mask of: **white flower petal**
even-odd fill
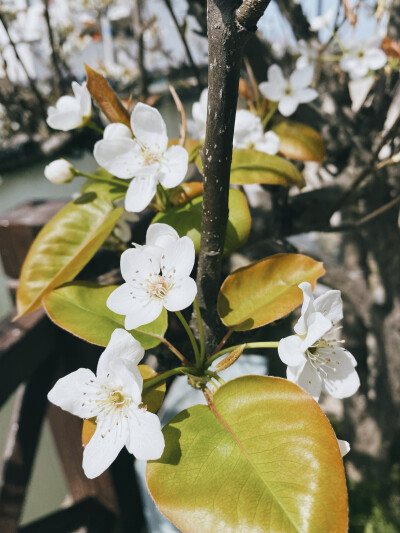
[[[308,282],[302,282],[297,286],[302,290],[303,294],[303,302],[301,311],[301,315],[297,323],[294,327],[294,331],[299,335],[305,335],[307,332],[307,322],[308,318],[311,314],[315,312],[314,303],[314,298],[312,292],[312,285]]]
[[[79,100],[80,107],[80,111],[82,118],[88,118],[91,114],[91,96],[87,88],[86,89],[86,84],[83,84],[81,88]]]
[[[350,449],[350,444],[346,441],[339,439],[337,439],[338,444],[341,455],[343,457],[349,453]]]
[[[174,285],[174,287],[170,289],[167,295],[164,300],[164,305],[167,310],[172,312],[179,311],[186,308],[191,305],[195,298],[197,293],[197,287],[194,279],[188,277],[183,279]]]
[[[128,331],[150,323],[154,321],[160,315],[163,308],[163,304],[161,300],[155,299],[139,299],[135,300],[135,306],[130,313],[126,315],[125,322],[125,327]]]
[[[144,145],[152,149],[157,152],[165,152],[168,142],[166,127],[165,123],[160,114],[155,108],[139,102],[134,109],[131,116],[131,128],[139,143]]]
[[[98,422],[96,430],[89,442],[84,449],[82,466],[86,476],[90,479],[96,478],[106,470],[116,458],[127,441],[129,433],[127,420],[123,416],[117,425],[109,426],[109,421],[102,421]]]
[[[269,82],[273,83],[276,87],[280,87],[282,89],[286,87],[287,83],[287,81],[283,74],[282,69],[276,64],[272,64],[268,69],[267,75],[268,79],[268,83]]]
[[[288,337],[281,339],[278,346],[278,353],[280,358],[286,365],[291,366],[297,366],[305,362],[305,355],[300,346],[301,344],[301,339],[298,335],[293,335]]]
[[[280,143],[280,139],[278,135],[272,131],[267,131],[263,136],[260,141],[256,142],[254,146],[256,150],[272,155],[274,155],[279,151]]]
[[[126,360],[137,366],[144,356],[145,351],[141,344],[129,333],[125,330],[117,327],[113,332],[106,348],[99,358],[97,369],[97,377],[104,377],[107,373],[110,363],[115,360],[122,359]]]
[[[283,97],[280,101],[278,107],[279,112],[284,116],[286,117],[291,115],[295,112],[299,104],[298,99],[292,96],[283,96]]]
[[[132,297],[132,287],[127,283],[125,283],[115,289],[109,296],[107,300],[106,304],[109,309],[115,313],[122,315],[127,315],[132,309],[135,305],[134,299]]]
[[[68,112],[61,112],[63,113],[52,114],[48,116],[46,122],[51,128],[63,131],[69,131],[78,128],[81,124],[81,117],[75,113]]]
[[[314,73],[314,69],[311,65],[302,69],[295,69],[290,76],[290,84],[295,91],[308,87],[312,83]]]
[[[307,362],[302,369],[298,374],[295,381],[301,388],[307,392],[313,397],[315,401],[318,401],[321,393],[322,387],[322,381],[320,376],[313,366],[308,362]]]
[[[336,347],[329,353],[329,361],[321,368],[327,373],[323,381],[323,387],[325,391],[332,396],[339,399],[346,398],[354,394],[358,389],[360,385],[359,377],[353,365],[353,363],[346,350],[340,347]]]
[[[188,168],[188,152],[182,146],[171,146],[165,153],[161,163],[160,171],[157,177],[160,183],[166,188],[171,188],[180,184],[185,178]]]
[[[306,103],[310,102],[315,99],[318,98],[319,95],[317,91],[313,89],[309,88],[304,88],[306,89],[302,89],[296,93],[296,97],[299,103]]]
[[[157,189],[157,180],[155,176],[136,177],[130,182],[125,200],[125,209],[130,212],[141,212],[148,206],[155,194]]]
[[[103,375],[99,377],[113,386],[114,390],[123,391],[123,395],[130,396],[133,400],[134,404],[139,405],[141,402],[141,395],[143,384],[143,379],[136,364],[124,358],[117,358],[112,360],[106,368],[107,372]],[[100,413],[100,418],[104,418],[104,416],[108,416],[108,413]],[[109,419],[112,423],[112,418]]]
[[[111,173],[119,178],[128,179],[138,174],[143,169],[143,163],[142,152],[139,146],[133,139],[124,138],[99,140],[95,145],[93,153],[97,163]]]
[[[159,223],[155,223],[150,225],[147,231],[146,236],[146,245],[151,245],[158,246],[163,248],[176,242],[179,238],[179,236],[175,229],[167,224]]]
[[[96,379],[95,375],[88,369],[81,368],[58,380],[48,394],[48,400],[54,404],[71,413],[82,418],[88,418],[92,416],[91,412],[93,406],[85,401],[85,393],[88,388],[87,384]]]
[[[113,140],[117,139],[124,138],[132,139],[132,133],[130,129],[124,124],[120,123],[112,123],[107,125],[104,131],[103,136],[103,140]]]
[[[193,241],[188,237],[184,236],[172,245],[165,249],[161,263],[162,268],[166,275],[174,271],[174,276],[175,280],[189,276],[193,269],[195,258],[195,251]]]
[[[330,320],[320,313],[316,312],[309,315],[306,323],[307,327],[307,331],[306,335],[301,344],[301,348],[304,352],[310,347],[318,340],[322,338],[331,328],[332,330],[332,324]]]
[[[259,84],[259,89],[262,95],[269,100],[274,101],[279,101],[282,97],[284,93],[284,89],[283,89],[278,85],[276,85],[272,82],[263,82]]]
[[[129,427],[130,431],[127,446],[128,451],[134,455],[138,460],[155,460],[160,458],[163,452],[165,444],[163,435],[161,429],[160,421],[156,415],[144,409],[136,409],[130,411],[129,420]]]
[[[130,283],[140,278],[143,281],[153,274],[158,274],[160,270],[160,263],[158,254],[149,253],[149,249],[146,247],[142,247],[138,249],[128,249],[122,253],[120,263],[122,276],[124,280]]]
[[[68,96],[63,96],[58,99],[58,100],[56,104],[56,111],[59,113],[71,113],[75,115],[80,116],[80,107],[78,102],[74,97]]]
[[[383,50],[376,48],[369,50],[366,51],[366,60],[370,69],[375,70],[377,70],[381,68],[385,65],[387,61],[387,57]]]
[[[330,290],[320,296],[314,301],[314,305],[315,311],[322,313],[325,317],[329,319],[332,323],[334,325],[341,321],[343,318],[343,307],[342,303],[341,294],[339,290]]]

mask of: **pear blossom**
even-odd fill
[[[208,100],[208,90],[206,87],[201,93],[199,101],[194,103],[192,107],[192,115],[194,123],[195,129],[195,134],[199,140],[204,140],[206,131],[207,110]]]
[[[48,109],[47,123],[51,128],[64,131],[67,131],[84,126],[90,118],[91,114],[91,97],[85,83],[81,85],[74,81],[72,84],[72,89],[75,96],[62,96],[56,103],[55,107],[53,106]]]
[[[310,19],[310,27],[312,31],[318,31],[330,25],[335,13],[335,8],[331,8],[324,13],[324,14],[314,17]]]
[[[350,444],[346,441],[339,439],[337,439],[340,452],[342,457],[343,457],[349,453],[350,449]]]
[[[318,94],[314,89],[309,88],[313,78],[313,69],[311,66],[294,70],[288,79],[285,78],[280,67],[275,64],[268,68],[268,81],[260,83],[259,89],[263,96],[274,102],[279,102],[278,107],[281,114],[285,116],[290,116],[295,112],[299,104],[309,102],[317,98]]]
[[[157,110],[145,104],[138,103],[133,110],[130,122],[131,130],[123,124],[115,123],[108,125],[105,129],[103,139],[96,143],[94,149],[94,157],[101,166],[117,177],[123,179],[135,178],[129,184],[125,200],[125,207],[128,212],[139,212],[146,208],[155,194],[159,182],[164,188],[173,188],[182,182],[186,174],[188,166],[188,152],[180,146],[167,147],[168,141],[165,122]]]
[[[334,338],[337,329],[336,325],[343,317],[341,296],[339,291],[332,289],[314,300],[311,285],[307,282],[303,282],[298,286],[303,292],[303,304],[300,318],[294,328],[296,334],[285,338],[279,342],[278,352],[281,359],[287,366],[287,378],[304,389],[318,402],[322,390],[336,398],[345,398],[351,396],[358,390],[360,383],[355,367],[357,363],[352,355],[342,346],[342,342]]]
[[[359,79],[364,77],[371,70],[373,71],[378,70],[386,64],[387,60],[387,56],[379,47],[382,40],[380,36],[373,36],[363,41],[351,40],[344,45],[346,50],[339,63],[342,70],[349,73],[351,79]]]
[[[129,333],[122,329],[115,329],[109,343],[99,359],[96,376],[90,369],[81,368],[60,379],[48,394],[49,401],[69,412],[84,419],[95,418],[96,426],[95,433],[85,447],[83,455],[83,468],[87,478],[95,478],[104,472],[111,464],[124,446],[138,459],[145,460],[158,459],[162,454],[164,447],[164,440],[159,419],[155,414],[148,412],[142,402],[141,396],[143,381],[137,366],[144,354],[144,348]]]
[[[245,110],[238,110],[236,116],[233,143],[233,148],[253,148],[258,151],[264,152],[272,155],[278,153],[280,141],[279,136],[272,131],[265,132],[264,134],[262,126],[261,119],[249,111]]]
[[[45,167],[44,172],[45,177],[50,181],[55,184],[61,184],[66,183],[70,181],[74,178],[75,174],[73,165],[66,160],[61,158],[50,163]]]
[[[192,240],[186,236],[179,238],[175,231],[167,225],[161,224],[155,224],[150,226],[147,234],[146,245],[127,250],[121,255],[121,274],[126,282],[113,291],[108,298],[107,303],[108,308],[117,313],[125,316],[125,329],[130,330],[151,322],[159,316],[164,306],[169,311],[178,311],[186,308],[193,302],[197,291],[195,282],[190,276],[195,261],[195,252]]]

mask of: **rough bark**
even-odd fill
[[[218,342],[218,326],[220,322],[217,313],[217,299],[220,283],[220,274],[228,217],[228,204],[233,135],[238,95],[238,87],[244,46],[255,28],[256,18],[252,9],[256,7],[258,19],[270,1],[242,2],[232,2],[225,0],[209,0],[207,17],[208,25],[209,57],[209,91],[206,136],[202,152],[202,159],[204,174],[204,192],[200,252],[197,278],[198,300],[205,323],[206,344],[208,349],[212,349]],[[241,9],[239,22],[237,8]]]

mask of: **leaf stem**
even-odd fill
[[[195,357],[196,362],[196,366],[197,368],[201,368],[202,361],[200,355],[199,349],[193,333],[190,327],[180,311],[176,311],[175,313],[177,317],[178,317],[184,328],[191,342]]]
[[[137,331],[141,333],[158,339],[170,349],[170,351],[176,355],[184,365],[190,367],[191,371],[195,370],[194,369],[194,368],[190,361],[186,359],[186,357],[171,343],[165,338],[159,335],[145,331],[139,330]]]
[[[210,366],[212,362],[221,356],[243,346],[243,350],[249,349],[262,348],[277,348],[279,343],[274,341],[272,342],[255,342],[247,343],[239,345],[232,346],[219,351],[210,356],[207,360],[207,366]]]
[[[85,126],[97,132],[102,134],[103,136],[104,131],[101,127],[96,124],[93,120],[88,120],[90,121],[86,122]]]
[[[188,374],[186,373],[192,373],[194,369],[193,367],[178,367],[173,369],[163,372],[153,377],[148,379],[143,382],[143,390],[145,390],[153,387],[159,383],[166,381],[170,377],[180,373]]]
[[[196,298],[195,297],[193,304],[197,319],[199,331],[200,341],[200,357],[201,363],[203,363],[205,356],[205,348],[204,331],[202,319],[201,314],[201,312]]]
[[[128,188],[129,183],[123,180],[119,180],[118,178],[111,178],[104,176],[93,174],[86,173],[81,171],[77,169],[74,169],[76,176],[80,176],[85,177],[92,180],[97,181],[108,183],[114,185],[119,185]]]
[[[278,106],[279,102],[270,102],[270,107],[267,113],[262,122],[263,128],[264,129],[265,129],[270,120],[273,116],[278,108]]]

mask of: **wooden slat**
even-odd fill
[[[0,533],[13,533],[17,531],[27,486],[30,476],[44,416],[46,411],[47,395],[54,370],[54,364],[46,360],[36,371],[28,383],[20,385],[14,405],[11,421],[2,459],[2,465],[0,479]]]

